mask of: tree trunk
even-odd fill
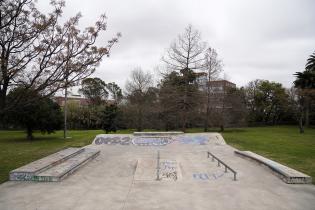
[[[224,132],[224,125],[221,125],[220,128],[220,132]]]
[[[186,131],[187,115],[187,111],[188,111],[186,107],[187,105],[187,101],[188,89],[187,89],[189,84],[187,80],[187,76],[184,71],[183,75],[185,79],[184,97],[183,103],[184,103],[183,109],[182,112],[183,112],[182,115],[182,131],[184,132]],[[188,67],[187,68],[188,70]]]
[[[209,124],[209,115],[210,111],[208,105],[207,106],[206,113],[204,123],[204,132],[208,132]]]
[[[142,104],[140,104],[138,108],[138,117],[136,118],[138,118],[137,122],[138,120],[137,125],[137,130],[138,132],[142,131],[143,127],[142,126],[143,116],[142,107],[141,109]]]
[[[306,102],[305,111],[305,127],[309,127],[310,122],[309,124],[309,118],[310,106],[310,102],[309,97],[306,97],[306,101],[304,102]]]
[[[299,122],[299,130],[301,134],[304,133],[303,120],[303,112],[302,110],[300,115]]]
[[[27,128],[27,139],[29,140],[33,140],[34,139],[33,135],[33,131],[32,128],[28,127]]]
[[[182,115],[182,130],[181,128],[182,132],[186,132],[186,121],[187,123],[186,115],[186,111],[184,111]]]
[[[3,86],[2,84],[2,89],[0,89],[0,129],[1,127],[5,128],[6,127],[5,124],[6,124],[3,119],[5,118],[5,114],[6,112],[4,111],[6,107],[6,97],[8,85],[8,82],[4,81]]]
[[[207,99],[206,112],[204,124],[204,132],[207,132],[208,130],[209,125],[209,121],[210,105],[210,86],[208,83],[207,87],[208,85],[207,90]]]

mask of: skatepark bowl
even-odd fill
[[[0,210],[49,210],[65,209],[86,210],[109,210],[144,210],[153,209],[174,210],[215,209],[222,210],[233,209],[238,210],[245,209],[256,210],[271,209],[278,210],[291,209],[315,210],[315,187],[311,183],[311,177],[281,164],[249,151],[240,151],[226,144],[222,136],[218,133],[207,133],[185,134],[181,132],[140,132],[126,135],[105,134],[97,135],[91,144],[82,148],[67,148],[49,156],[21,167],[10,172],[10,180],[0,185]]]

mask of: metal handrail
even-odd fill
[[[228,172],[227,169],[229,169],[234,175],[234,181],[236,181],[236,177],[237,173],[235,170],[230,167],[225,163],[217,157],[210,152],[208,150],[207,155],[208,159],[210,155],[212,156],[212,160],[213,162],[215,158],[218,162],[218,168],[220,165],[221,164],[225,166],[225,170],[226,174]]]

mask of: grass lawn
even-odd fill
[[[227,143],[236,148],[242,150],[249,150],[266,157],[312,176],[313,184],[315,183],[315,129],[306,129],[305,134],[299,134],[298,127],[292,126],[277,126],[273,127],[261,127],[257,128],[235,129],[228,130],[222,134]]]
[[[298,127],[288,126],[281,126],[277,127],[266,127],[254,128],[232,129],[227,129],[223,134],[227,143],[241,150],[250,150],[257,153],[282,163],[312,176],[315,182],[315,129],[306,129],[306,133],[302,135],[298,133]],[[91,130],[87,131],[70,131],[69,134],[72,138],[64,140],[62,137],[63,133],[60,131],[50,135],[43,135],[40,133],[35,133],[35,140],[29,141],[25,139],[25,132],[21,131],[0,131],[0,184],[8,179],[9,171],[33,161],[46,156],[67,147],[74,146],[83,146],[91,143],[95,136],[104,132],[100,130]],[[202,129],[190,129],[186,132],[202,132]],[[117,133],[130,133],[134,130],[122,130]]]

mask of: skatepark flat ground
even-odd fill
[[[249,209],[253,210],[274,209],[280,210],[288,209],[315,210],[315,186],[310,184],[286,184],[267,169],[251,161],[242,158],[234,154],[235,148],[225,144],[220,144],[210,140],[208,144],[185,144],[173,143],[160,146],[147,146],[112,144],[92,144],[87,147],[101,150],[100,155],[70,176],[60,182],[32,182],[10,181],[0,184],[0,209],[17,210],[21,209],[44,210],[69,209],[110,210],[137,210],[160,209],[173,210],[214,209],[222,210],[231,209]],[[176,162],[177,179],[167,178],[156,181],[156,162],[159,156],[161,161],[172,161]],[[211,152],[227,164],[237,172],[237,180],[233,181],[233,172],[224,173],[224,166],[218,167],[217,162],[212,162],[211,158],[207,158],[207,151]]]

